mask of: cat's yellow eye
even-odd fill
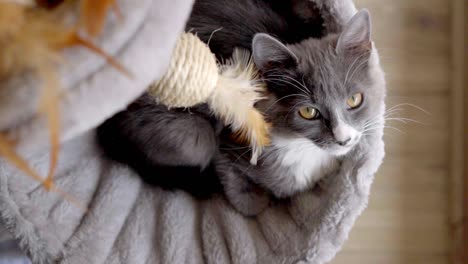
[[[318,118],[320,114],[318,110],[316,108],[310,107],[303,107],[299,109],[299,113],[304,119],[311,120],[316,119]]]
[[[347,105],[352,109],[358,108],[362,103],[363,101],[363,94],[361,93],[357,93],[351,96],[347,99]]]

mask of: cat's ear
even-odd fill
[[[371,32],[371,22],[370,15],[367,9],[364,9],[355,14],[345,27],[339,38],[337,43],[336,48],[337,53],[344,53],[348,51],[355,53],[359,53],[368,52],[372,49]]]
[[[278,40],[267,34],[263,33],[259,33],[254,36],[252,44],[252,53],[254,61],[257,67],[261,72],[265,72],[273,68],[283,68],[292,67],[297,65],[298,58],[287,46],[283,44]]]

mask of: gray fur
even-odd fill
[[[158,104],[146,93],[124,111],[119,113],[99,127],[99,140],[109,154],[114,155],[118,152],[126,156],[126,163],[134,164],[134,160],[148,159],[153,163],[165,166],[192,166],[204,169],[209,165],[217,149],[217,141],[214,126],[207,118],[209,111],[206,106],[201,106],[195,110],[189,111],[181,109],[169,109],[163,105]]]
[[[207,198],[214,192],[219,192],[221,187],[214,173],[211,162],[218,150],[218,134],[222,128],[222,124],[215,119],[210,117],[210,111],[206,105],[201,105],[193,109],[169,109],[163,105],[157,104],[151,96],[145,94],[121,112],[109,119],[98,128],[97,138],[100,145],[108,158],[131,166],[139,175],[147,183],[169,189],[181,189],[187,191],[200,198]]]
[[[241,185],[253,182],[267,189],[276,197],[289,197],[312,186],[322,178],[338,169],[341,161],[366,135],[366,130],[375,117],[376,110],[383,106],[385,93],[379,76],[374,76],[372,46],[370,35],[370,16],[365,9],[353,17],[340,35],[330,35],[321,39],[309,38],[297,44],[285,46],[275,39],[265,34],[257,34],[253,41],[253,57],[268,84],[270,94],[267,99],[257,104],[272,125],[272,145],[266,149],[260,158],[257,166],[250,165],[245,150],[237,150],[232,145],[229,154],[219,158],[219,164],[230,164],[217,170],[222,177],[225,190],[228,194],[239,189],[239,177],[248,177],[251,181],[244,181]],[[251,196],[242,191],[242,195],[227,195],[233,205],[242,212],[248,214],[255,214],[264,208],[264,199],[252,210],[258,195]],[[298,115],[299,107],[307,105],[318,108],[322,117],[317,120],[306,120]],[[349,109],[345,100],[357,92],[364,93],[364,102],[358,109]],[[343,125],[353,132],[348,145],[341,146],[336,134]],[[239,172],[236,178],[231,175],[233,170]],[[241,188],[247,190],[255,188],[245,186]],[[243,197],[249,201],[239,201]],[[228,163],[225,159],[233,161]]]
[[[294,53],[278,40],[267,34],[263,33],[259,33],[254,36],[252,43],[252,55],[255,63],[257,67],[260,71],[264,71],[268,70],[268,68],[273,66],[272,63],[280,64],[284,65],[289,63],[294,64],[298,63],[298,57]]]

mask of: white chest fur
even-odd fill
[[[277,157],[274,162],[274,167],[281,168],[282,170],[287,169],[289,175],[284,175],[282,181],[286,181],[295,187],[292,188],[299,190],[303,190],[324,176],[336,166],[337,162],[336,158],[315,145],[313,142],[305,138],[290,138],[278,136],[274,136],[272,139],[272,147],[276,149]]]

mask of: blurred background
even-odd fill
[[[468,263],[468,259],[462,260],[461,255],[464,251],[462,243],[462,232],[463,150],[464,138],[468,135],[463,130],[463,90],[467,91],[464,85],[463,65],[464,43],[466,7],[468,0],[354,0],[358,8],[369,8],[373,19],[373,38],[382,57],[382,63],[387,75],[388,89],[387,109],[391,109],[385,135],[387,155],[373,186],[368,208],[358,220],[344,249],[332,263],[337,264],[367,263],[390,264],[419,264]]]

